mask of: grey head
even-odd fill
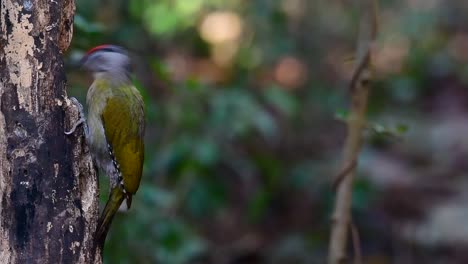
[[[129,76],[131,71],[131,64],[130,59],[127,52],[124,48],[114,45],[100,45],[89,50],[81,60],[80,63],[84,68],[90,71],[95,74],[101,73],[120,74],[124,74]]]

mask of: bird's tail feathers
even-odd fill
[[[100,217],[98,222],[96,234],[96,241],[101,248],[102,251],[106,238],[108,232],[114,216],[125,198],[125,194],[119,185],[111,190],[110,196]]]

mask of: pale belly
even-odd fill
[[[88,144],[94,161],[98,167],[100,171],[104,173],[111,178],[111,185],[117,184],[118,180],[118,174],[111,157],[111,153],[106,138],[103,126],[101,121],[94,115],[90,115],[87,120],[89,132],[88,137]]]

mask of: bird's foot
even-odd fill
[[[71,129],[71,130],[63,132],[67,135],[70,135],[75,132],[78,126],[82,124],[84,125],[85,134],[87,134],[88,130],[88,129],[84,115],[84,112],[82,104],[74,97],[71,97],[70,100],[72,103],[73,104],[78,108],[79,114],[80,119],[75,123]]]

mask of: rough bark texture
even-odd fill
[[[81,126],[72,136],[66,136],[63,131],[70,128],[78,118],[77,110],[66,97],[66,87],[65,74],[61,54],[68,48],[72,35],[74,8],[74,0],[0,0],[0,187],[0,263],[101,263],[100,253],[94,250],[93,236],[98,215],[98,189],[97,180],[83,135]]]

